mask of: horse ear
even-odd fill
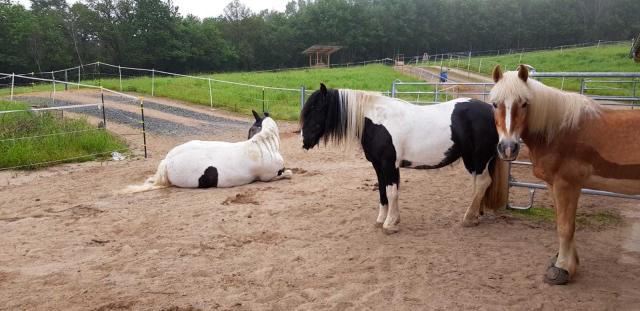
[[[260,121],[261,119],[258,113],[254,110],[252,110],[252,113],[256,121]]]
[[[265,112],[263,113],[265,118],[268,117],[270,117],[270,113],[269,112]]]
[[[518,67],[518,77],[525,82],[527,81],[529,75],[528,68],[525,66],[521,64]]]
[[[325,83],[321,83],[320,86],[320,91],[322,95],[328,94],[327,93],[327,89],[325,85],[323,84]]]
[[[493,70],[492,75],[494,82],[497,83],[501,78],[502,80],[503,74],[500,66],[499,64],[495,66]]]

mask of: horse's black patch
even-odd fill
[[[457,103],[452,113],[451,118],[452,141],[454,142],[453,150],[448,151],[447,158],[462,157],[466,169],[471,173],[482,174],[487,164],[496,156],[497,150],[498,134],[495,126],[493,110],[492,106],[478,100],[472,99],[471,100]]]
[[[277,173],[277,176],[281,176],[283,174],[285,170],[285,168],[280,169]]]
[[[206,168],[202,176],[199,178],[198,183],[198,188],[204,188],[217,187],[218,181],[218,173],[217,168],[216,168],[212,166],[208,166],[210,167]]]
[[[365,118],[365,123],[361,139],[361,143],[366,159],[372,163],[378,179],[380,202],[383,205],[388,205],[388,199],[386,193],[386,186],[395,184],[399,187],[399,169],[395,167],[396,157],[396,151],[393,142],[392,137],[386,128],[382,125],[374,124],[369,118]]]

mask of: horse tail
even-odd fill
[[[482,206],[495,211],[496,210],[506,207],[508,203],[509,185],[508,186],[509,172],[509,162],[500,160],[496,155],[491,161],[489,168],[492,180],[491,184],[488,189],[487,189],[482,201]]]
[[[131,185],[127,187],[124,191],[124,193],[134,193],[141,192],[163,188],[167,187],[171,185],[168,179],[165,160],[162,160],[158,166],[157,170],[154,176],[147,179],[144,184],[140,185]]]

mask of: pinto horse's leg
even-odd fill
[[[378,182],[378,190],[380,198],[379,211],[376,221],[376,227],[382,227],[385,220],[387,216],[388,210],[388,199],[386,193],[386,188],[384,185],[384,178],[382,174],[382,170],[380,165],[373,164],[377,176]]]
[[[474,190],[473,195],[473,199],[471,205],[467,209],[464,216],[462,224],[465,227],[469,227],[478,225],[481,205],[487,189],[491,185],[492,179],[489,170],[487,166],[480,175],[473,173],[473,186]]]
[[[399,168],[395,166],[395,163],[388,163],[383,167],[384,183],[384,188],[385,186],[389,205],[387,216],[383,224],[383,229],[384,233],[389,234],[395,233],[399,231],[399,227],[398,224],[400,220],[398,201],[399,191]]]
[[[556,180],[552,187],[557,219],[557,231],[559,242],[559,251],[555,264],[548,268],[544,278],[544,282],[554,285],[560,285],[568,283],[570,279],[576,272],[578,264],[578,258],[574,240],[575,223],[577,206],[580,194],[580,186],[562,180]]]

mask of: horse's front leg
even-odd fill
[[[383,224],[383,232],[387,234],[395,233],[399,231],[399,224],[400,218],[398,202],[399,190],[399,167],[395,166],[395,163],[388,163],[382,166],[384,181],[384,185],[378,185],[381,187],[385,186],[385,190],[388,200],[388,210],[387,215]]]
[[[581,188],[577,185],[571,184],[563,180],[558,180],[553,183],[552,189],[557,219],[557,231],[559,242],[559,251],[554,263],[547,269],[544,279],[547,283],[554,285],[560,285],[568,283],[570,279],[576,272],[578,264],[578,256],[575,247],[574,236],[576,212]]]
[[[279,170],[274,175],[273,172],[269,172],[264,175],[260,177],[260,180],[265,182],[270,181],[274,181],[282,179],[290,179],[293,175],[292,171],[288,169],[283,168]]]
[[[375,227],[382,227],[387,216],[388,210],[388,199],[386,193],[386,188],[384,185],[384,177],[382,174],[382,166],[376,163],[372,163],[377,176],[378,184],[378,190],[380,198],[379,208],[379,212],[377,217]]]
[[[471,205],[467,209],[464,216],[462,224],[465,227],[469,227],[478,225],[479,221],[480,209],[483,199],[486,193],[487,188],[491,185],[492,179],[487,166],[480,175],[473,173],[473,199]]]

